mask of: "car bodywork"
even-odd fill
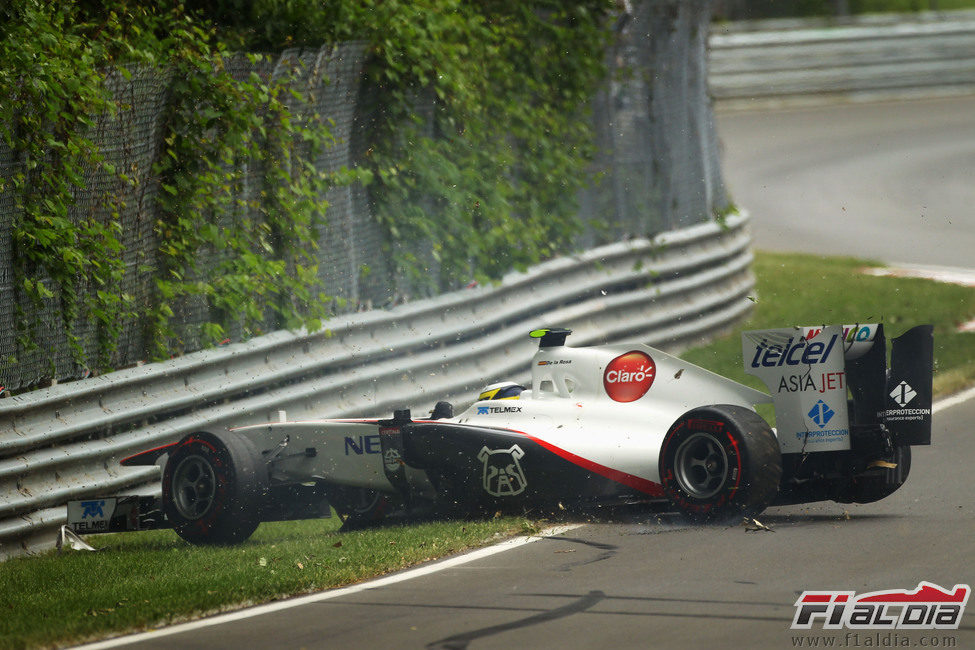
[[[109,497],[69,503],[69,524],[77,533],[169,527],[194,543],[229,543],[245,539],[261,521],[327,516],[330,504],[351,525],[377,522],[392,509],[460,515],[482,512],[587,507],[608,502],[659,501],[668,503],[692,520],[708,521],[758,513],[771,504],[824,500],[867,503],[895,491],[908,476],[911,446],[930,444],[932,327],[919,325],[893,341],[890,366],[882,324],[752,330],[742,335],[743,367],[769,387],[766,394],[643,344],[621,344],[576,348],[565,344],[570,330],[546,329],[531,333],[540,343],[531,361],[531,385],[504,397],[492,389],[456,416],[448,403],[440,403],[429,418],[415,419],[405,409],[386,419],[279,421],[216,432],[199,432],[121,461],[124,466],[164,462],[161,497]],[[756,405],[772,403],[776,427],[757,414]]]

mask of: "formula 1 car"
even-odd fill
[[[892,341],[890,368],[882,324],[748,331],[741,336],[745,372],[761,379],[771,394],[745,386],[647,346],[631,343],[578,349],[566,345],[569,329],[542,329],[532,333],[540,345],[531,361],[531,387],[506,382],[489,386],[470,407],[455,416],[451,404],[441,401],[428,418],[414,420],[406,409],[387,419],[284,421],[187,435],[177,442],[125,458],[122,465],[149,465],[164,461],[161,497],[120,496],[88,499],[68,504],[69,528],[82,533],[170,527],[192,544],[235,543],[246,539],[262,521],[329,516],[330,504],[349,526],[376,522],[393,509],[454,515],[594,506],[607,503],[660,500],[694,521],[705,522],[757,515],[770,505],[829,500],[864,503],[882,499],[903,485],[910,468],[910,446],[931,444],[932,326],[918,326]],[[775,429],[756,410],[756,405],[774,404]]]

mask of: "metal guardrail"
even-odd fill
[[[710,38],[710,86],[713,97],[721,106],[733,108],[816,102],[825,99],[881,99],[901,97],[922,97],[975,92],[975,12],[963,11],[940,14],[923,14],[915,18],[863,19],[847,24],[828,26],[824,21],[764,21],[715,27]]]
[[[527,377],[533,346],[526,332],[545,324],[571,326],[575,345],[636,339],[671,350],[729,327],[748,312],[752,303],[746,299],[754,287],[746,217],[732,216],[722,226],[711,222],[654,238],[610,245],[542,264],[524,273],[510,275],[496,286],[469,289],[388,309],[338,317],[328,323],[328,329],[311,335],[279,332],[246,342],[0,400],[0,510],[0,559],[52,547],[68,500],[120,491],[145,494],[158,491],[158,467],[122,468],[117,461],[134,452],[172,441],[191,431],[275,420],[283,409],[291,419],[380,415],[409,404],[419,411],[440,399],[471,399],[476,390],[494,379]]]

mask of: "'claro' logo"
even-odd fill
[[[603,379],[605,391],[614,400],[620,402],[632,402],[643,396],[650,388],[654,380],[656,372],[655,364],[651,357],[642,351],[631,351],[615,358],[607,365]]]

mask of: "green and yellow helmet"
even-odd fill
[[[524,387],[514,382],[509,381],[492,384],[482,389],[478,397],[478,401],[489,400],[514,399],[519,399],[520,395],[524,389]]]

